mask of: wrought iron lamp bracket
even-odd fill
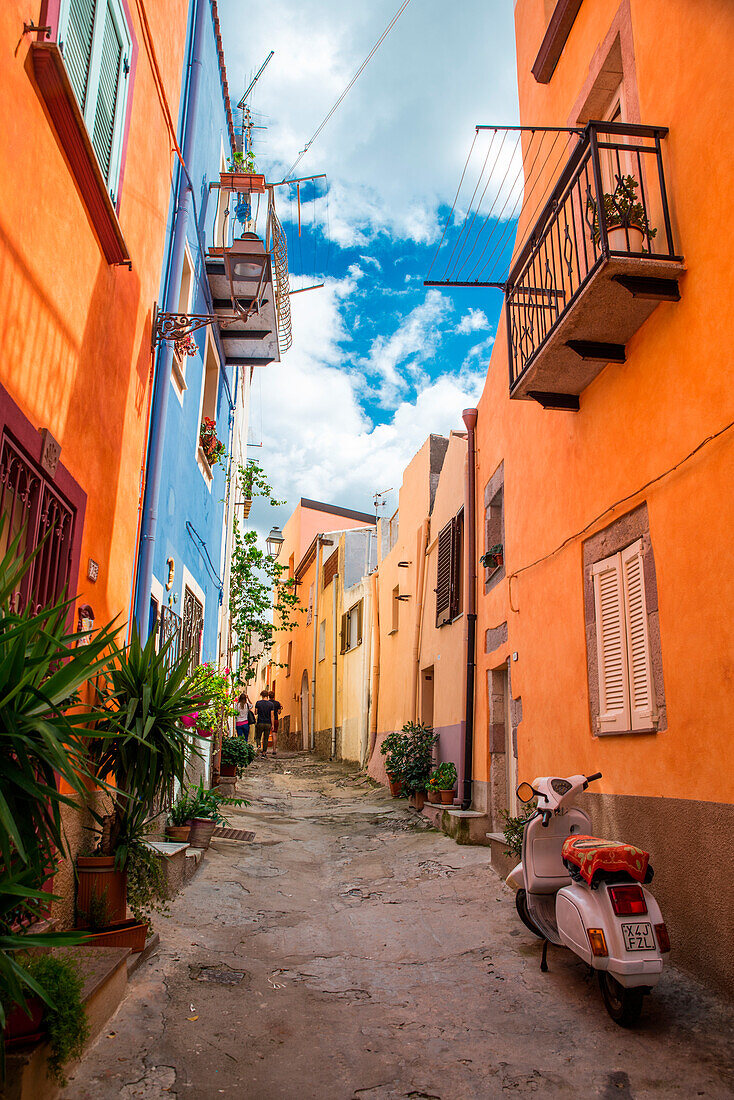
[[[216,314],[194,314],[161,312],[154,305],[151,335],[151,343],[154,350],[164,341],[171,341],[175,343],[184,339],[195,331],[208,326],[218,324],[223,328],[241,319],[235,314],[229,318]]]

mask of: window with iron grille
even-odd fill
[[[181,653],[189,653],[189,667],[192,672],[200,662],[203,631],[203,619],[204,611],[203,604],[186,585],[184,590],[183,611],[181,633]]]
[[[131,34],[121,0],[61,0],[58,40],[67,72],[85,122],[97,160],[113,201],[115,201],[119,179],[132,46]]]
[[[462,606],[463,517],[463,509],[439,532],[438,545],[436,596],[436,625],[441,626],[453,621],[461,612]]]
[[[43,606],[62,597],[70,582],[71,554],[77,512],[59,493],[55,487],[8,433],[4,431],[0,451],[0,514],[4,520],[0,537],[0,553],[4,553],[12,540],[24,529],[25,534],[21,536],[20,551],[26,560],[37,548],[42,547],[13,597],[15,611],[21,611],[29,605],[34,614]]]

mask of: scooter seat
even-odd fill
[[[649,853],[632,845],[591,836],[572,835],[563,842],[562,855],[564,863],[572,875],[580,875],[589,885],[593,885],[595,876],[611,872],[628,874],[634,881],[645,882],[649,859]]]

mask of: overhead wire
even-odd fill
[[[404,0],[371,50],[317,129],[301,151],[284,178],[293,174],[294,170],[317,139],[362,73],[406,8],[411,0]]]
[[[502,224],[502,217],[513,194],[518,181],[522,177],[523,171],[523,159],[521,154],[520,164],[503,205],[496,216],[494,224],[485,243],[479,258],[475,263],[472,269],[469,278],[475,271],[480,261],[490,244],[497,230],[497,227]],[[508,163],[508,167],[497,195],[499,197],[512,165],[518,148],[521,142],[521,134],[517,140],[513,149],[511,158]],[[535,131],[531,136],[530,148],[535,136]],[[486,224],[488,219],[485,219],[482,230]],[[478,238],[474,248],[478,247]],[[473,248],[469,258],[475,252]],[[522,186],[519,192],[522,193]]]
[[[487,164],[497,132],[495,131],[488,146],[486,155],[471,198],[469,202],[462,227],[459,231],[451,253],[447,262],[447,272],[451,264],[453,256],[467,224],[468,217],[471,212],[479,186],[482,181]],[[480,209],[490,179],[492,175],[491,170],[489,176],[477,208],[472,217],[472,221],[466,230],[467,237],[470,232],[479,209]],[[498,162],[496,156],[492,166]],[[463,250],[464,243],[460,251],[459,256]]]
[[[518,138],[508,160],[508,166],[499,188],[496,193],[488,214],[483,222],[476,239],[471,248],[469,254],[470,258],[475,249],[499,197],[502,192],[503,187],[518,148],[520,139]],[[495,168],[501,155],[504,144],[508,131],[505,130],[503,136],[501,144],[486,183],[480,199],[476,214],[478,214],[491,181],[493,177]],[[455,273],[464,246],[463,245],[458,257],[454,265],[452,273]],[[472,221],[472,227],[476,216]]]
[[[475,133],[464,166],[452,205],[441,237],[428,270],[428,276],[429,278],[439,252],[442,246],[452,219],[458,198],[465,176],[477,139],[479,131],[475,129]]]

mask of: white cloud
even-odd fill
[[[409,383],[398,368],[403,364],[407,374],[412,377],[420,376],[420,368],[415,359],[416,355],[421,360],[432,359],[442,339],[441,326],[447,315],[453,308],[451,301],[437,290],[429,290],[423,302],[409,313],[390,336],[378,336],[373,342],[367,359],[360,361],[359,367],[368,375],[377,374],[380,380],[376,393],[382,407],[394,407]]]
[[[454,331],[458,334],[468,334],[472,332],[489,328],[490,326],[488,319],[484,311],[481,309],[469,307],[468,313],[463,316]]]

